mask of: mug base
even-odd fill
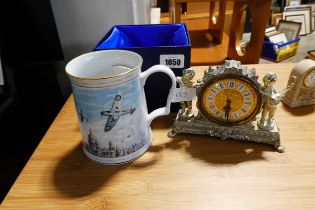
[[[96,156],[90,153],[83,147],[83,150],[86,156],[90,159],[98,163],[106,165],[115,165],[124,164],[135,160],[144,155],[147,150],[148,150],[152,143],[152,132],[149,139],[143,146],[143,147],[136,151],[131,154],[121,157],[108,158],[104,158]]]

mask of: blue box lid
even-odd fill
[[[146,25],[117,25],[112,27],[110,31],[106,34],[96,46],[93,50],[112,49],[117,48],[121,49],[126,48],[136,48],[169,47],[176,47],[191,46],[188,32],[185,24],[148,24]]]

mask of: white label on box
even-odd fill
[[[169,67],[170,68],[183,68],[184,66],[184,55],[182,54],[169,54],[167,55],[160,55],[160,63],[161,65],[165,65]]]
[[[175,93],[173,97],[172,102],[176,103],[174,102],[189,101],[194,100],[196,96],[196,89],[194,88],[190,88],[180,87],[182,88],[177,88],[175,89]]]

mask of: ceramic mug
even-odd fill
[[[83,141],[83,150],[88,157],[93,160],[105,164],[118,164],[128,162],[133,160],[144,154],[151,144],[152,136],[150,125],[153,119],[159,116],[169,114],[171,102],[176,86],[176,79],[174,74],[170,68],[162,65],[156,65],[141,73],[141,68],[142,60],[141,56],[131,51],[119,50],[107,50],[88,53],[73,59],[66,66],[66,72],[71,82],[73,93]],[[149,114],[147,110],[144,87],[147,77],[156,72],[162,72],[168,75],[172,81],[172,85],[167,100],[166,107],[155,110]]]

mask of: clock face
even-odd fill
[[[309,88],[315,87],[315,69],[312,70],[305,76],[304,81],[304,85]]]
[[[198,105],[202,113],[209,119],[213,121],[221,124],[230,125],[235,125],[244,123],[248,121],[254,117],[258,112],[260,108],[261,104],[261,97],[260,93],[256,84],[249,80],[240,76],[232,75],[223,75],[209,81],[204,87],[198,99]]]

